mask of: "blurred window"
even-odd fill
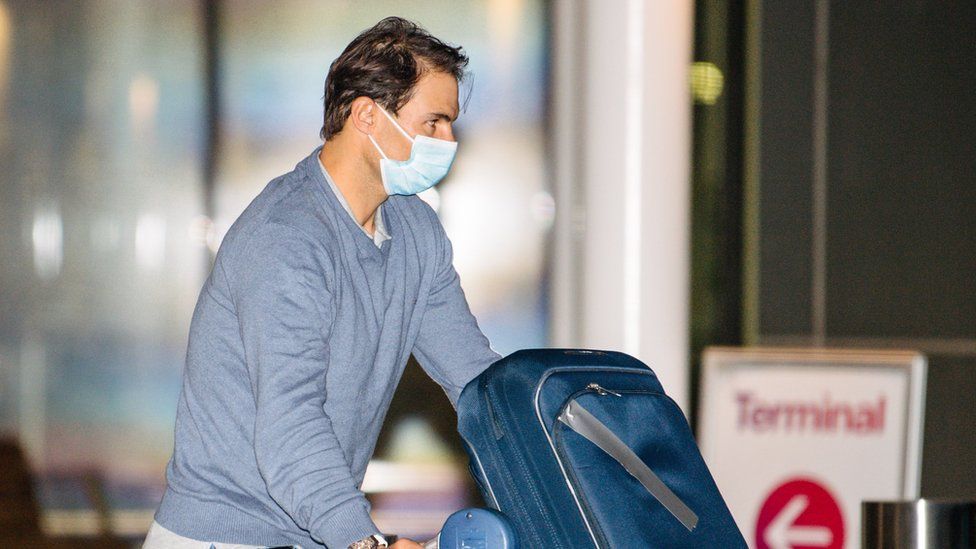
[[[100,522],[94,511],[103,500],[113,511],[114,530],[137,538],[144,534],[164,486],[190,317],[213,253],[227,227],[270,179],[287,171],[319,144],[323,84],[330,63],[357,33],[391,13],[414,19],[445,40],[464,46],[471,58],[471,78],[461,100],[471,95],[455,131],[462,148],[451,176],[425,198],[436,206],[455,247],[455,261],[474,312],[498,352],[545,345],[547,330],[544,275],[547,237],[553,214],[544,165],[545,25],[543,0],[391,1],[303,0],[220,2],[216,48],[219,152],[212,189],[204,179],[208,116],[203,0],[99,0],[60,1],[0,0],[0,347],[0,429],[19,440],[35,472],[43,526],[48,533],[97,534]]]
[[[0,304],[0,420],[5,434],[15,436],[30,458],[47,532],[91,531],[93,522],[70,512],[76,508],[91,510],[99,498],[118,509],[147,509],[158,502],[162,469],[171,450],[175,407],[190,315],[206,269],[207,252],[197,235],[202,213],[200,168],[203,130],[202,61],[198,5],[191,1],[134,1],[0,2]],[[100,495],[82,488],[94,479]]]

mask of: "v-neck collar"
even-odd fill
[[[377,247],[381,247],[383,243],[390,238],[385,227],[383,204],[380,204],[375,211],[374,216],[374,234],[370,235],[364,226],[360,225],[360,229],[371,238]],[[343,209],[353,220],[359,226],[358,220],[356,219],[351,207],[339,188],[328,172],[321,160],[317,155],[318,165],[331,191],[336,197]]]
[[[356,244],[360,256],[385,258],[395,235],[391,218],[395,210],[392,200],[388,200],[383,203],[384,227],[389,237],[378,248],[373,240],[353,218],[343,206],[339,198],[326,178],[327,171],[323,170],[319,158],[322,146],[318,146],[302,163],[307,176],[316,181],[322,193],[317,193],[323,200],[323,206],[337,215],[345,226],[353,235],[352,239]]]

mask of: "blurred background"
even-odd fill
[[[0,0],[0,432],[7,441],[0,452],[0,523],[65,546],[141,542],[164,489],[190,315],[225,230],[271,178],[288,171],[320,142],[323,84],[330,63],[356,34],[388,15],[406,16],[469,53],[471,76],[461,91],[466,108],[456,126],[460,156],[448,179],[422,197],[436,208],[454,245],[456,267],[478,322],[499,353],[546,346],[609,348],[628,352],[651,364],[695,424],[702,348],[717,344],[912,348],[930,357],[921,492],[942,497],[976,497],[976,404],[976,99],[971,82],[976,70],[976,4],[933,0],[748,2],[694,0],[275,0]],[[433,533],[452,510],[479,502],[454,430],[454,412],[440,389],[411,363],[394,400],[365,485],[381,528],[418,537]]]

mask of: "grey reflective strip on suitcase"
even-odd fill
[[[573,430],[600,448],[617,461],[644,486],[647,491],[654,497],[690,531],[694,529],[698,522],[698,516],[660,480],[658,476],[618,437],[600,421],[574,400],[570,402],[558,419]]]

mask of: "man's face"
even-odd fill
[[[394,117],[403,129],[412,137],[421,135],[455,142],[452,125],[459,115],[458,86],[456,79],[448,73],[430,71],[424,74],[415,86],[411,98]],[[378,123],[376,138],[389,158],[399,160],[406,160],[410,155],[411,144],[382,113],[377,112],[374,118]]]

